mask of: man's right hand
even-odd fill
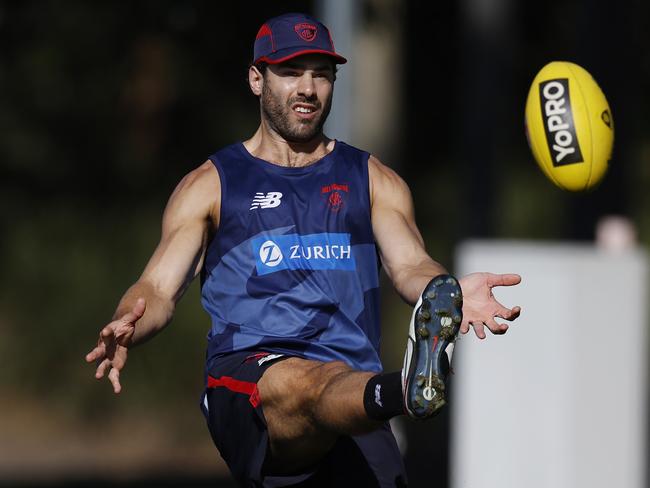
[[[89,363],[96,362],[97,366],[95,377],[101,380],[108,369],[108,378],[112,384],[115,394],[120,393],[121,385],[119,380],[120,372],[126,362],[128,349],[131,345],[136,323],[144,314],[146,306],[145,298],[138,298],[131,311],[105,326],[100,332],[97,346],[87,354],[85,359]]]
[[[128,349],[133,345],[143,343],[159,332],[171,321],[177,301],[201,270],[210,233],[218,228],[221,195],[219,175],[214,164],[208,159],[200,166],[186,175],[177,186],[168,202],[163,215],[161,238],[159,243],[137,282],[130,287],[120,301],[114,320],[101,330],[96,347],[86,355],[86,361],[97,365],[95,377],[100,380],[106,373],[116,394],[121,391],[119,376],[127,358]],[[147,306],[147,316],[141,320]],[[138,331],[135,336],[136,322]]]

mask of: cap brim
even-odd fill
[[[284,49],[275,52],[269,55],[263,56],[255,60],[254,64],[262,62],[269,64],[278,64],[289,60],[299,56],[310,54],[322,54],[333,58],[336,64],[343,64],[347,63],[347,59],[340,55],[327,50],[315,49]]]

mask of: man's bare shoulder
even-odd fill
[[[175,214],[188,217],[198,217],[212,220],[217,226],[220,207],[221,194],[220,179],[217,171],[210,159],[206,161],[185,175],[178,184],[174,190],[169,200],[168,209],[173,209]]]
[[[175,191],[182,191],[191,189],[198,192],[204,188],[214,190],[214,186],[220,184],[219,176],[214,165],[210,160],[206,160],[206,161],[185,175],[179,183]]]
[[[389,195],[395,192],[401,193],[410,191],[404,180],[392,169],[383,163],[374,155],[370,155],[368,162],[371,199],[371,203],[375,201],[375,197],[381,198],[382,195]]]

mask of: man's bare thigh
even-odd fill
[[[292,357],[269,366],[257,384],[269,434],[270,450],[268,459],[271,469],[284,470],[297,470],[312,465],[323,457],[333,446],[339,434],[326,428],[318,422],[315,414],[321,394],[332,377],[338,374],[352,371],[350,367],[341,362],[324,363]]]

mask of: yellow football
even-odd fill
[[[526,131],[529,145],[536,161],[546,176],[556,185],[564,190],[575,191],[583,191],[593,188],[601,181],[607,170],[612,151],[614,135],[613,117],[606,98],[597,83],[585,69],[573,63],[561,61],[555,61],[544,66],[534,79],[529,92],[525,111]]]

